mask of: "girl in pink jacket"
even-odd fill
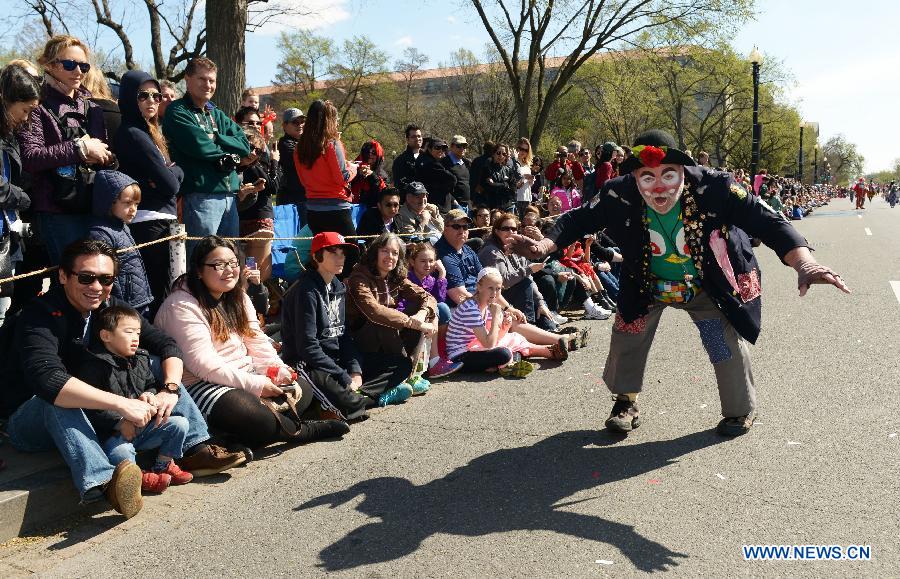
[[[183,353],[185,386],[211,427],[252,448],[260,447],[279,441],[305,442],[342,435],[349,430],[345,423],[336,420],[302,421],[298,417],[312,402],[312,392],[308,385],[295,389],[299,397],[295,413],[279,413],[271,402],[286,401],[284,386],[293,385],[293,371],[279,359],[267,336],[261,331],[254,309],[244,290],[245,271],[243,257],[233,243],[216,236],[209,236],[200,241],[192,253],[187,273],[176,281],[172,291],[157,313],[155,324],[175,339]]]

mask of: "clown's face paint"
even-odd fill
[[[677,164],[665,164],[654,168],[642,167],[633,172],[640,192],[647,205],[660,214],[666,214],[675,206],[682,193],[684,182],[684,167]]]

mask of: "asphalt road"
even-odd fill
[[[795,274],[764,247],[759,250],[764,276],[764,329],[752,355],[760,405],[758,424],[744,437],[725,441],[712,431],[720,416],[713,373],[694,326],[683,312],[666,312],[651,353],[647,390],[640,403],[645,425],[623,440],[600,430],[612,404],[599,378],[607,350],[611,321],[592,321],[593,343],[561,366],[548,364],[525,380],[445,380],[426,396],[378,413],[340,441],[287,450],[227,475],[191,484],[148,499],[143,513],[126,523],[111,511],[64,522],[48,534],[0,547],[0,577],[32,573],[50,576],[307,576],[323,574],[375,577],[485,576],[584,577],[635,575],[664,569],[681,576],[898,576],[900,570],[897,507],[900,503],[898,335],[900,304],[888,281],[900,279],[900,213],[878,200],[858,218],[847,200],[838,200],[796,226],[812,242],[818,259],[842,274],[855,292],[849,296],[822,285],[798,299]],[[871,561],[744,561],[744,544],[871,545]]]

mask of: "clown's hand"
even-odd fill
[[[551,253],[557,250],[557,246],[551,239],[546,237],[539,240],[532,240],[523,236],[523,240],[531,242],[528,248],[530,252],[529,258],[536,261],[541,260]]]
[[[805,260],[795,265],[795,268],[798,273],[798,284],[799,294],[801,297],[805,295],[812,284],[830,284],[835,286],[845,293],[852,293],[849,288],[837,273],[813,260]]]

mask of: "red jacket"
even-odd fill
[[[343,146],[339,141],[329,141],[326,146],[324,154],[315,160],[311,168],[300,162],[297,148],[294,152],[294,164],[299,178],[306,191],[306,200],[317,199],[333,199],[350,202],[351,196],[347,186],[352,176],[346,167],[346,158]]]

